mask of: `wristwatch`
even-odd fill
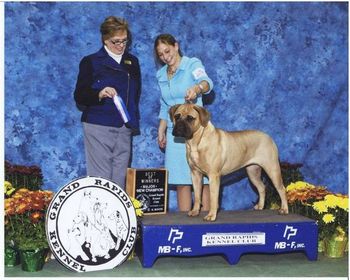
[[[204,88],[201,83],[198,83],[198,85],[201,91],[200,93],[203,93],[204,89]]]

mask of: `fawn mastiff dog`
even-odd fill
[[[204,173],[209,179],[210,201],[210,209],[208,214],[203,219],[207,221],[215,221],[217,216],[220,181],[220,176],[228,174],[245,166],[249,178],[253,185],[257,188],[259,195],[259,199],[254,208],[260,210],[264,209],[265,195],[265,186],[261,179],[261,170],[264,169],[278,192],[281,202],[280,214],[288,214],[288,207],[285,190],[282,179],[278,156],[278,150],[276,145],[269,135],[257,130],[249,130],[230,132],[225,131],[214,127],[210,120],[210,115],[208,111],[202,107],[192,104],[179,104],[171,107],[169,111],[170,117],[174,125],[172,135],[185,138],[187,160],[190,166],[195,199],[192,210],[188,212],[188,216],[195,216],[199,215],[201,202],[202,184],[202,178]]]

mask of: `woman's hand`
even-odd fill
[[[112,98],[116,95],[117,95],[117,91],[114,88],[110,87],[106,87],[102,89],[99,93],[99,98],[100,100],[107,97]]]
[[[158,144],[161,149],[164,149],[166,146],[166,136],[165,132],[158,132]]]
[[[196,99],[199,93],[200,95],[201,91],[201,90],[199,86],[197,85],[192,86],[191,88],[187,89],[185,97],[185,101],[187,102],[191,102],[191,101]]]
[[[161,119],[159,124],[158,133],[158,144],[161,149],[164,149],[166,146],[166,137],[167,121],[162,119]]]

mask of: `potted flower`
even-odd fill
[[[335,194],[328,194],[321,201],[316,201],[311,205],[317,214],[315,215],[318,222],[320,239],[324,241],[324,253],[329,257],[334,258],[343,257],[348,241],[348,221],[349,203],[347,195]]]
[[[348,238],[347,234],[348,230],[348,216],[349,208],[347,195],[335,194],[327,190],[327,188],[320,186],[315,186],[309,183],[301,181],[298,181],[287,186],[286,190],[288,202],[291,212],[304,215],[317,221],[319,232],[319,251],[330,257],[342,257],[346,248]]]
[[[19,257],[18,253],[15,249],[14,247],[14,243],[12,233],[15,231],[9,231],[6,237],[5,242],[5,265],[8,266],[14,266],[18,264],[19,264]],[[9,198],[15,191],[15,189],[9,181],[5,181],[4,184],[4,198]]]
[[[291,212],[307,216],[311,218],[316,218],[312,215],[315,214],[311,207],[312,203],[316,201],[321,200],[327,195],[331,193],[324,187],[319,186],[315,186],[309,183],[302,181],[296,181],[298,182],[291,183],[287,186],[286,191],[287,195],[288,203],[291,209]]]
[[[22,270],[31,271],[41,270],[49,247],[47,241],[45,230],[45,214],[49,204],[53,196],[53,192],[39,190],[35,191],[31,191],[25,188],[21,188],[14,193],[11,197],[5,199],[5,240],[6,244],[11,244],[19,251],[22,266]],[[40,254],[41,256],[37,263],[33,262]],[[31,262],[28,262],[27,256],[31,258]]]

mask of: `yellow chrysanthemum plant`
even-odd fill
[[[320,238],[328,238],[335,234],[337,238],[342,238],[347,237],[348,227],[349,199],[347,195],[335,194],[329,194],[324,197],[324,200],[316,201],[312,204],[312,208],[316,213],[319,228],[319,232]]]
[[[5,181],[4,184],[4,192],[5,198],[7,198],[11,196],[15,191],[16,190],[13,186],[9,181]]]
[[[135,209],[136,215],[138,220],[142,218],[143,216],[142,203],[138,200],[131,196],[130,197],[130,198],[132,202]],[[135,250],[132,250],[131,254],[129,255],[128,260],[132,260],[135,256]],[[141,238],[140,237],[140,232],[138,229],[137,234],[137,239]]]
[[[302,181],[294,182],[288,185],[286,189],[288,202],[291,210],[291,212],[304,215],[313,219],[316,220],[319,228],[319,239],[321,240],[335,235],[341,238],[347,237],[348,229],[348,224],[349,204],[348,195],[336,194],[328,191],[326,187],[318,186]]]
[[[132,202],[136,212],[136,216],[138,217],[142,217],[143,215],[142,207],[142,203],[138,200],[132,197],[130,197],[130,198]]]

